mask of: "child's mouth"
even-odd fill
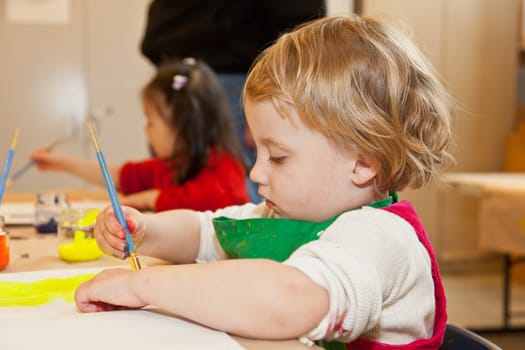
[[[268,208],[272,210],[275,210],[276,209],[276,205],[271,201],[267,199],[266,199],[265,203]]]

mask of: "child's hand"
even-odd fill
[[[37,149],[30,155],[30,159],[36,162],[36,166],[41,170],[45,171],[50,170],[59,171],[63,170],[63,158],[61,154],[57,152],[49,151],[46,147],[42,147]]]
[[[154,211],[156,201],[161,191],[157,189],[152,189],[154,190],[149,190],[143,191],[128,195],[120,197],[121,204],[123,205],[130,206],[136,209],[143,211]]]
[[[111,206],[107,206],[97,217],[94,232],[95,238],[100,249],[108,255],[112,255],[118,258],[124,259],[129,256],[129,248],[126,239],[126,233],[124,229],[117,220]],[[141,219],[143,215],[136,209],[129,207],[122,207],[126,221],[136,247],[138,247],[144,238],[144,225]]]
[[[125,308],[140,308],[146,305],[132,290],[130,281],[132,276],[129,274],[137,274],[129,270],[121,269],[109,269],[103,271],[92,279],[80,285],[75,292],[75,302],[80,311],[87,312],[110,311]]]

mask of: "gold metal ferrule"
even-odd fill
[[[141,265],[137,254],[135,252],[131,252],[129,256],[129,260],[133,271],[137,271],[141,269]]]

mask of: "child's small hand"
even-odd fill
[[[87,312],[110,311],[125,308],[140,308],[147,305],[133,292],[130,281],[132,277],[130,274],[135,274],[135,272],[123,269],[109,269],[103,271],[92,279],[80,285],[75,292],[75,302],[80,311]]]
[[[94,230],[94,235],[98,245],[102,251],[109,255],[124,259],[129,256],[129,248],[126,239],[126,233],[124,229],[118,221],[111,206],[107,206],[99,215],[98,214]],[[141,220],[142,214],[136,209],[129,207],[122,207],[126,221],[136,247],[138,247],[144,238],[144,225]]]
[[[43,171],[51,170],[60,171],[63,167],[60,153],[49,151],[46,147],[42,147],[37,149],[30,155],[30,159],[36,162],[36,166]]]

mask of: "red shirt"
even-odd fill
[[[120,191],[127,194],[153,189],[159,189],[160,193],[155,203],[155,212],[180,208],[199,210],[214,210],[232,205],[248,203],[248,194],[245,179],[245,173],[243,165],[237,160],[225,152],[220,152],[213,150],[210,155],[208,165],[193,178],[181,184],[176,183],[176,174],[169,169],[178,169],[174,164],[156,159],[151,159],[140,162],[129,162],[124,164],[120,171]]]

